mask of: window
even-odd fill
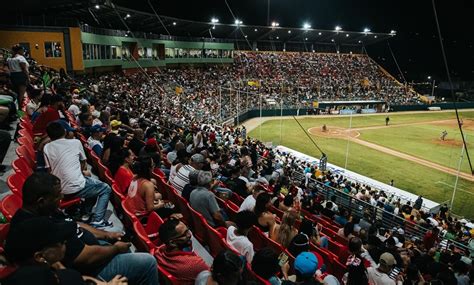
[[[165,48],[165,54],[166,58],[174,58],[175,56],[175,49],[171,48]],[[157,53],[156,57],[158,57],[158,52],[156,49]]]
[[[62,57],[62,50],[61,43],[59,42],[45,42],[44,47],[45,45],[45,57],[49,58],[50,57]]]
[[[111,46],[111,53],[112,51],[111,58],[114,59],[121,59],[122,49],[121,47],[117,46]]]

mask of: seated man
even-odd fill
[[[164,244],[158,248],[155,253],[156,258],[161,267],[162,267],[177,278],[181,284],[194,284],[196,278],[199,273],[206,270],[209,270],[209,266],[206,265],[202,258],[192,251],[192,243],[191,238],[192,234],[185,224],[176,219],[172,218],[165,221],[159,228],[159,235],[160,239]]]
[[[46,132],[46,128],[48,124],[61,118],[60,112],[61,112],[65,109],[64,103],[64,99],[59,95],[51,96],[47,110],[39,115],[35,122],[33,126],[33,134],[43,136]]]
[[[90,128],[90,132],[91,134],[88,140],[89,147],[95,152],[98,157],[102,157],[103,145],[102,140],[106,129],[102,127],[99,125],[95,125]]]
[[[75,269],[85,275],[97,277],[104,280],[111,280],[118,274],[126,277],[131,284],[158,284],[158,277],[156,260],[148,253],[129,253],[130,243],[120,241],[122,234],[99,230],[86,224],[74,222],[58,209],[60,201],[63,197],[61,190],[61,182],[56,176],[46,173],[36,172],[26,179],[23,188],[23,205],[12,218],[9,231],[13,231],[23,222],[38,217],[48,217],[59,226],[64,226],[73,222],[76,228],[76,234],[69,238],[65,244],[65,254],[61,261],[67,268]],[[101,245],[98,239],[111,242],[113,244]]]
[[[198,212],[202,214],[210,226],[214,227],[219,226],[226,226],[226,222],[221,212],[214,193],[212,193],[209,189],[215,188],[217,184],[214,182],[211,186],[212,178],[212,173],[209,171],[199,171],[198,176],[198,185],[191,193],[189,203],[190,201],[190,206]]]
[[[62,193],[68,197],[78,197],[85,198],[90,204],[90,209],[98,202],[92,213],[94,215],[91,219],[91,225],[98,228],[112,226],[112,223],[105,220],[105,216],[111,191],[110,186],[99,180],[86,176],[88,174],[85,154],[81,142],[76,139],[65,139],[66,132],[59,122],[51,122],[47,128],[47,133],[51,141],[44,146],[44,155],[46,166],[50,172],[61,179],[61,185]]]
[[[227,231],[227,235],[226,240],[229,245],[233,248],[241,255],[245,257],[247,262],[251,264],[254,254],[254,250],[252,242],[247,237],[250,230],[256,223],[257,218],[254,212],[247,210],[243,210],[245,211],[238,212],[235,219],[236,227],[230,226]]]

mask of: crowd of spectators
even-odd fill
[[[247,137],[246,131],[238,127],[216,125],[212,107],[216,108],[215,92],[208,92],[206,79],[225,80],[221,75],[232,71],[231,67],[214,67],[203,73],[201,69],[171,70],[146,74],[89,76],[74,80],[50,73],[58,82],[49,85],[31,78],[26,93],[31,102],[40,105],[25,117],[32,121],[37,158],[37,171],[27,178],[22,189],[22,206],[12,218],[4,249],[8,261],[20,268],[6,279],[5,284],[30,284],[33,276],[36,284],[52,284],[40,278],[54,278],[57,284],[84,284],[85,280],[91,280],[97,284],[158,284],[157,265],[178,278],[179,284],[252,284],[243,273],[250,270],[271,284],[432,284],[469,284],[474,247],[470,247],[473,224],[452,217],[445,205],[437,215],[422,210],[422,197],[411,204],[375,189],[349,181],[343,176],[321,171],[314,165],[308,165],[289,154],[273,150],[257,140]],[[86,161],[83,141],[108,169],[130,208],[140,220],[156,212],[164,221],[156,233],[160,242],[154,254],[132,252],[122,233],[112,231],[105,213],[113,194],[108,184],[93,177]],[[224,237],[229,249],[216,255],[211,267],[193,249],[191,224],[185,221],[181,208],[163,199],[163,182],[187,201],[192,209],[202,215],[208,225],[225,231]],[[256,71],[252,65],[268,56],[266,72],[278,65],[274,80],[283,80],[279,76],[291,74],[291,55],[264,55],[248,53],[238,55],[248,66],[245,74]],[[365,211],[361,215],[345,205],[336,193],[344,193],[384,211]],[[355,78],[366,72],[370,80],[375,81],[367,59],[347,56]],[[62,199],[84,198],[77,216],[58,211]],[[326,67],[318,71],[340,81],[340,73],[327,61],[330,56],[312,55],[311,59]],[[169,82],[173,77],[178,85],[183,86],[181,78],[186,78],[186,96],[168,95],[162,80]],[[257,247],[254,232],[271,244],[284,248],[283,254],[279,255],[270,247]],[[381,222],[386,218],[393,218],[392,213],[400,217],[398,227],[385,229]],[[448,240],[462,242],[468,247],[456,247]],[[231,214],[230,202],[240,208]],[[414,230],[428,228],[422,237]],[[41,99],[33,100],[39,88]],[[199,116],[198,112],[209,112],[208,116]],[[334,257],[325,261],[321,255]],[[154,173],[161,173],[159,182]],[[321,85],[332,84],[322,80]]]

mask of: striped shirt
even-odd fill
[[[176,174],[171,182],[171,184],[181,195],[181,193],[183,189],[186,184],[189,184],[189,174],[190,172],[196,170],[190,165],[183,165]]]

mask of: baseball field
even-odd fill
[[[347,152],[347,169],[388,184],[393,178],[394,186],[412,193],[419,194],[439,203],[450,201],[453,191],[462,151],[462,141],[454,111],[420,112],[390,113],[388,127],[385,121],[388,114],[361,115],[347,116],[306,116],[297,118],[303,129],[298,124],[292,117],[253,119],[245,123],[251,136],[276,145],[283,145],[315,157],[320,157],[321,154],[304,132],[308,133],[328,156],[330,163],[345,168]],[[466,153],[464,151],[453,209],[454,213],[474,218],[474,208],[471,203],[474,198],[474,176],[471,175]],[[463,122],[463,130],[468,144],[467,148],[474,165],[474,110],[459,111]],[[448,132],[444,140],[441,138],[443,131]],[[324,132],[322,126],[327,125]]]

